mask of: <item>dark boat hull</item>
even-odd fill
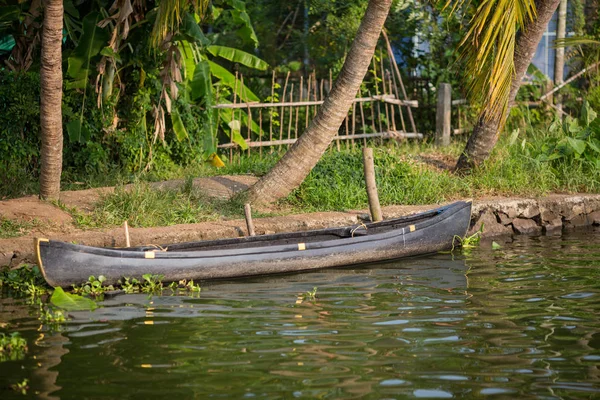
[[[167,251],[145,248],[110,249],[85,246],[44,239],[36,239],[35,246],[40,268],[49,285],[66,287],[87,281],[90,275],[106,277],[105,284],[113,284],[123,277],[134,277],[140,279],[143,274],[163,274],[165,281],[218,279],[292,272],[375,262],[435,252],[450,249],[456,236],[464,236],[469,226],[471,210],[471,202],[458,202],[447,206],[416,215],[365,225],[302,232],[179,244],[167,246]]]

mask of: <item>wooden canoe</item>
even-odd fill
[[[208,241],[191,242],[157,246],[147,246],[127,248],[103,248],[86,246],[39,238],[34,242],[38,263],[45,278],[50,285],[66,287],[86,282],[90,275],[106,277],[105,285],[114,284],[122,277],[133,277],[140,279],[143,274],[164,274],[164,281],[219,279],[293,272],[376,262],[436,252],[451,248],[456,236],[464,236],[469,226],[471,211],[471,202],[460,201],[449,205],[414,215],[378,222],[345,227]]]

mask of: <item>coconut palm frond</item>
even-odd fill
[[[483,0],[479,5],[469,23],[470,27],[460,45],[460,59],[464,65],[468,81],[467,86],[469,96],[472,102],[486,105],[486,115],[504,115],[508,109],[508,101],[512,80],[514,76],[514,54],[517,30],[522,28],[535,17],[535,0]]]
[[[564,38],[555,40],[554,45],[555,48],[576,46],[585,45],[600,46],[600,41],[583,36],[573,36],[575,37]]]

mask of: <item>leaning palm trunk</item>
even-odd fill
[[[331,91],[307,129],[300,138],[274,167],[249,190],[249,200],[254,203],[270,203],[287,195],[301,184],[304,179],[320,159],[336,134],[348,111],[369,67],[380,33],[389,11],[391,0],[370,0],[357,34],[340,73]]]
[[[516,44],[514,55],[515,74],[512,80],[508,100],[509,109],[513,105],[522,80],[539,44],[544,32],[558,5],[561,0],[536,0],[537,15],[534,20],[527,24]],[[488,158],[496,144],[501,130],[505,123],[508,115],[508,110],[503,116],[501,112],[490,115],[484,110],[480,115],[463,153],[460,157],[455,168],[456,173],[466,172],[479,165]]]
[[[62,98],[62,56],[61,51],[63,23],[63,5],[62,0],[44,0],[44,17],[42,39],[42,48],[40,74],[41,93],[40,112],[42,143],[41,152],[40,195],[41,199],[58,199],[60,192],[60,183],[62,168],[62,154],[63,142],[61,106]]]

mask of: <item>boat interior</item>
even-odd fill
[[[377,234],[405,228],[409,231],[410,226],[431,218],[443,212],[446,207],[417,214],[379,222],[363,223],[344,227],[282,233],[266,235],[247,236],[234,238],[193,242],[187,242],[156,246],[151,245],[129,248],[134,251],[146,251],[158,249],[166,251],[179,251],[216,250],[237,249],[292,244],[317,242]]]

